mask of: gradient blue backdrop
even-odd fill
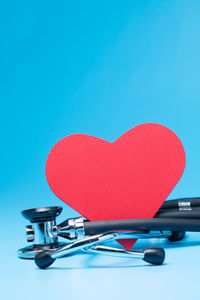
[[[38,270],[32,262],[17,259],[15,250],[25,245],[25,240],[23,228],[26,223],[19,214],[20,210],[27,208],[50,205],[62,205],[61,201],[51,192],[46,181],[44,169],[48,152],[58,140],[69,134],[76,133],[84,133],[97,136],[112,142],[127,130],[142,122],[154,122],[162,124],[173,130],[181,139],[185,147],[187,161],[184,175],[169,197],[196,196],[200,195],[199,179],[200,165],[199,149],[200,145],[199,121],[200,109],[200,1],[175,0],[75,1],[0,1],[0,53],[1,145],[0,149],[1,169],[0,179],[1,207],[1,246],[0,291],[2,299],[53,299],[57,298],[90,299],[124,299],[125,297],[141,299],[199,299],[198,294],[200,235],[196,234],[187,235],[188,247],[181,247],[185,245],[183,241],[174,246],[165,242],[138,243],[136,247],[143,247],[148,244],[161,245],[166,248],[166,264],[160,267],[151,267],[141,263],[128,260],[86,255],[56,262],[55,267],[47,271]],[[65,205],[62,219],[68,216],[78,216],[76,212]]]

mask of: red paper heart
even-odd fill
[[[53,192],[61,199],[90,221],[137,218],[152,218],[174,187],[180,178],[184,170],[185,164],[185,154],[183,146],[178,137],[169,129],[161,125],[149,123],[139,125],[128,131],[112,143],[92,136],[81,134],[76,134],[68,136],[59,141],[51,150],[47,159],[46,168],[46,174],[48,182]],[[120,243],[130,250],[136,240],[121,240]]]

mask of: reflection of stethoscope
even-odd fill
[[[165,254],[164,249],[157,247],[152,247],[141,250],[129,250],[111,247],[102,244],[111,240],[136,238],[134,239],[153,238],[167,238],[171,241],[176,241],[181,240],[184,236],[186,231],[195,232],[200,232],[200,198],[185,198],[181,199],[167,201],[166,200],[154,217],[149,219],[135,219],[121,220],[99,221],[91,222],[80,217],[75,219],[69,219],[56,226],[56,218],[62,211],[62,207],[49,207],[30,209],[22,211],[22,215],[33,224],[26,226],[27,242],[35,242],[32,245],[18,250],[18,256],[21,258],[27,258],[34,259],[36,264],[40,268],[47,268],[58,258],[66,257],[73,254],[78,250],[82,250],[109,255],[124,257],[139,258],[147,262],[155,265],[159,265],[163,263],[165,258]],[[58,241],[58,237],[66,238],[67,242],[62,242]]]

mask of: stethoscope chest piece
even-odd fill
[[[66,244],[66,242],[62,242],[58,241],[58,228],[56,224],[56,217],[62,212],[62,208],[54,206],[55,207],[47,207],[24,210],[21,213],[24,218],[30,221],[31,225],[27,225],[26,228],[27,242],[33,244],[22,248],[18,250],[18,257],[24,259],[34,259],[36,254],[37,254],[41,251],[47,250],[50,251],[55,251],[60,247]]]

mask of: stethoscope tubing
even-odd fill
[[[84,223],[84,230],[86,235],[92,235],[112,231],[140,231],[148,233],[150,231],[174,231],[187,232],[185,231],[194,232],[200,232],[200,219],[178,218],[146,218],[144,219],[134,219],[122,220],[96,221],[92,222],[86,221]]]
[[[92,222],[86,220],[84,223],[84,230],[86,235],[92,235],[114,230],[119,231],[127,230],[134,231],[142,231],[146,232],[153,231],[177,231],[184,232],[188,231],[193,232],[200,232],[200,198],[194,197],[196,198],[181,198],[174,200],[165,201],[164,203],[153,218],[148,218],[121,220],[96,221]]]
[[[199,206],[200,208],[200,198],[198,197],[192,197],[190,198],[181,198],[173,200],[165,201],[162,205],[160,209],[166,209],[175,208],[179,208],[181,202],[185,202],[185,203],[189,202],[191,207],[194,207]]]
[[[200,206],[193,206],[188,209],[173,208],[163,209],[159,209],[157,213],[156,214],[156,215],[160,213],[169,212],[178,212],[187,211],[185,212],[198,211],[196,212],[200,211]]]
[[[161,211],[156,214],[154,218],[175,218],[192,219],[200,219],[200,207],[199,210],[183,211],[171,211],[167,210],[165,211]]]

